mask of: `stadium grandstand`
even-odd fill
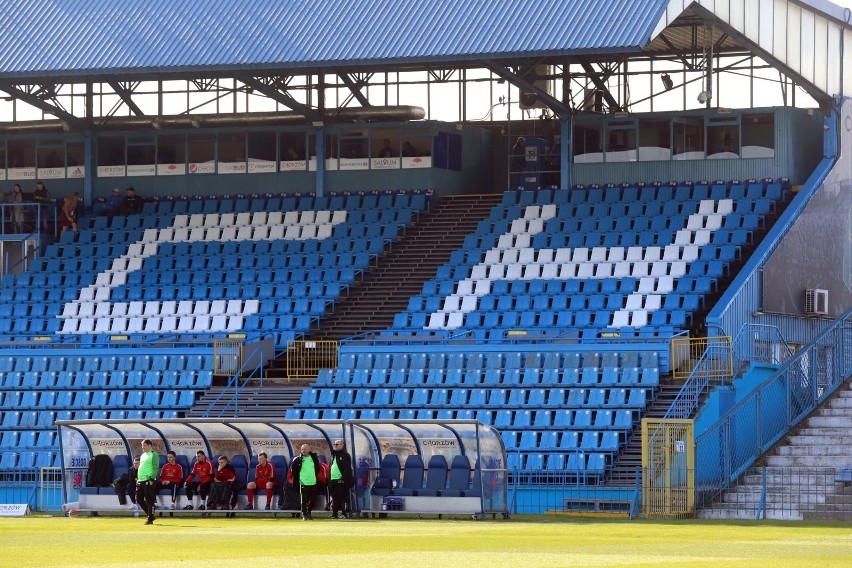
[[[48,512],[77,501],[81,510],[119,509],[110,489],[90,481],[90,460],[105,453],[116,475],[128,467],[143,438],[188,466],[197,450],[230,456],[244,478],[262,448],[283,471],[305,442],[327,458],[334,437],[347,439],[357,470],[353,512],[474,513],[607,512],[633,516],[813,519],[852,519],[852,100],[852,13],[825,0],[549,0],[368,2],[363,0],[200,1],[7,0],[0,26],[17,32],[0,41],[0,277],[0,503],[23,503]]]

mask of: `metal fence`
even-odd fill
[[[243,365],[243,339],[213,339],[213,375],[232,377]]]
[[[717,498],[765,452],[831,394],[852,374],[852,309],[809,344],[792,355],[781,369],[746,396],[696,439],[696,459],[697,481],[700,503],[708,504]]]
[[[5,469],[0,472],[0,503],[9,504],[27,504],[32,511],[51,512],[57,512],[62,510],[62,477],[61,468],[54,467],[35,469]]]
[[[671,340],[671,355],[672,377],[677,380],[686,379],[700,371],[702,377],[708,379],[718,378],[723,379],[733,377],[733,367],[731,347],[732,342],[729,336],[699,338],[676,337]],[[697,366],[700,361],[701,367]]]
[[[836,468],[804,468],[756,467],[750,469],[727,489],[717,503],[701,512],[700,516],[707,518],[718,516],[751,519],[822,520],[852,521],[852,486],[849,481],[840,480]]]
[[[286,363],[288,378],[317,378],[320,369],[332,369],[337,367],[338,357],[338,342],[329,340],[307,341],[288,341],[286,355]]]

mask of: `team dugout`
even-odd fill
[[[344,439],[355,469],[354,506],[356,513],[401,511],[415,513],[507,514],[506,454],[498,431],[475,420],[437,421],[327,420],[323,421],[235,419],[142,420],[140,421],[56,421],[60,442],[61,466],[64,474],[63,499],[65,503],[79,502],[80,510],[119,510],[113,487],[87,487],[88,468],[93,456],[109,456],[117,471],[139,454],[142,439],[152,439],[154,450],[162,456],[161,466],[167,451],[175,451],[179,463],[192,464],[196,451],[201,450],[209,457],[224,455],[229,457],[232,464],[247,464],[242,470],[235,466],[238,475],[249,476],[260,452],[266,452],[274,463],[284,465],[284,473],[302,444],[309,444],[322,460],[329,460],[333,439]],[[241,494],[237,508],[242,509],[247,500]]]

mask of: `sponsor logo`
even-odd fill
[[[124,447],[124,443],[120,440],[92,440],[91,445],[105,448]]]

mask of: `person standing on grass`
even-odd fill
[[[331,461],[329,487],[329,492],[332,505],[332,511],[331,518],[345,518],[344,514],[347,508],[348,496],[350,488],[354,486],[354,477],[352,466],[351,457],[346,450],[342,439],[337,439],[333,441],[333,447],[331,455]]]
[[[167,454],[167,462],[162,468],[159,479],[158,490],[166,489],[170,491],[171,495],[171,500],[170,509],[174,510],[176,506],[178,490],[183,486],[183,470],[181,465],[176,462],[176,453],[170,450]]]
[[[268,455],[264,452],[258,453],[258,463],[255,469],[255,481],[249,482],[247,486],[247,495],[248,501],[247,510],[252,510],[254,506],[255,489],[262,488],[265,490],[266,500],[265,510],[271,509],[273,491],[277,484],[276,473],[275,468],[272,463],[268,461]]]
[[[152,441],[146,438],[142,443],[143,452],[140,458],[139,470],[137,476],[137,500],[147,515],[146,525],[151,525],[154,521],[154,505],[156,501],[157,486],[157,480],[159,469],[159,455],[152,450]]]
[[[302,516],[303,520],[313,520],[312,513],[313,506],[317,496],[318,488],[318,473],[321,467],[317,454],[311,451],[310,445],[304,444],[300,448],[300,455],[294,459],[291,465],[293,484],[299,487],[300,491]]]

